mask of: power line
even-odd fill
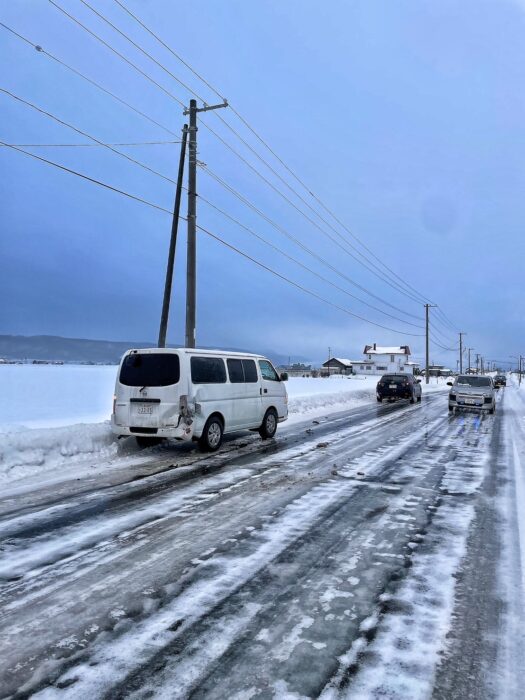
[[[426,297],[404,280],[382,260],[357,236],[344,224],[304,182],[271,147],[238,111],[229,103],[230,109],[244,125],[284,168],[325,211],[380,264],[406,287],[412,291],[425,301],[429,301]],[[217,96],[224,101],[225,99],[222,94],[201,75],[186,61],[119,0],[113,0],[147,32],[203,83]],[[441,315],[448,326],[454,331],[458,330],[456,325],[452,323],[441,309],[437,306],[437,310]],[[229,125],[225,121],[220,115],[216,115],[245,143],[244,139]],[[275,172],[260,156],[256,154],[271,170]],[[194,95],[199,96],[194,91]],[[250,150],[254,152],[249,145]],[[298,196],[296,192],[292,190]]]
[[[150,29],[137,17],[122,3],[118,0],[113,0],[151,35],[160,43],[179,61],[210,89],[217,97],[223,101],[226,101],[224,96],[219,93],[215,88],[188,63],[168,45]]]
[[[101,85],[43,48],[43,47],[33,42],[17,32],[6,24],[0,21],[1,26],[23,42],[49,58],[89,83],[104,93],[108,95],[151,123],[157,126],[173,136],[178,136],[178,134],[160,123]]]
[[[9,144],[20,147],[45,148],[59,148],[66,147],[68,148],[83,147],[114,146],[139,146],[180,144],[182,141],[148,141],[144,142],[131,142],[109,143],[100,144],[94,143],[21,143]]]
[[[133,68],[140,74],[170,97],[181,106],[184,108],[185,106],[184,102],[179,99],[136,65],[94,32],[87,27],[53,0],[49,0],[47,1],[72,21],[83,29],[94,38],[101,43],[113,53]]]
[[[331,286],[354,299],[387,316],[393,319],[414,327],[422,329],[422,327],[400,318],[388,313],[383,310],[368,303],[344,289],[319,273],[307,266],[272,243],[249,227],[244,224],[237,219],[218,207],[203,196],[199,196],[200,200],[209,206],[259,240],[264,244],[270,247],[274,250]]]
[[[170,129],[164,125],[157,121],[153,119],[143,112],[124,100],[114,93],[108,90],[98,83],[87,76],[66,63],[60,59],[56,56],[45,50],[40,46],[31,41],[0,21],[0,26],[1,26],[22,41],[28,45],[34,48],[56,62],[63,67],[67,69],[83,79],[90,84],[96,87],[104,93],[108,95],[131,110],[167,132],[173,135],[178,135]],[[139,162],[132,159],[125,154],[115,151],[117,153],[123,157],[125,157],[132,162],[144,168],[170,182],[173,183],[172,179],[165,176]],[[394,306],[383,300],[379,297],[372,295],[383,303],[384,303],[398,310],[407,315],[417,318],[416,316]],[[134,144],[106,144],[98,141],[97,145],[108,147],[115,145],[136,145]],[[116,52],[119,57],[120,57],[134,67],[140,72],[143,73],[137,67],[120,54]],[[176,100],[176,98],[168,92],[161,86],[154,81],[155,84]],[[115,53],[114,49],[102,40],[99,40],[111,50]],[[87,29],[84,25],[80,25],[96,38],[98,38],[94,33]],[[71,18],[71,19],[79,24],[77,20],[70,15],[64,11],[65,14]],[[359,297],[354,297],[366,305],[368,303],[363,300],[359,300]],[[380,312],[393,317],[393,316],[379,309]],[[35,146],[46,145],[44,144],[32,144]],[[80,146],[80,144],[71,144],[71,146]],[[151,144],[156,143],[164,143],[162,142],[150,142]],[[165,142],[168,143],[176,143],[176,141],[171,142]],[[147,78],[151,80],[148,76],[144,74]],[[92,144],[83,144],[87,146]],[[371,307],[377,310],[377,307]],[[402,321],[408,324],[408,321]],[[369,294],[368,290],[364,290]]]
[[[376,295],[341,272],[324,258],[307,246],[261,211],[250,201],[206,166],[201,169],[210,176],[223,187],[237,198],[244,204],[256,213],[278,231],[285,236],[290,239],[306,252],[311,255],[338,274],[342,278],[369,295],[382,303],[399,312],[416,319],[422,321],[423,319],[396,306]],[[358,299],[363,303],[374,308],[366,300]]]
[[[323,209],[355,240],[391,274],[395,277],[406,287],[418,295],[422,299],[426,299],[422,295],[392,270],[382,261],[344,224],[324,204],[268,144],[236,109],[229,104],[230,108],[237,117],[259,141],[279,162]],[[119,0],[113,0],[147,32],[221,99],[226,99],[186,61],[165,42]],[[323,221],[330,226],[328,222],[299,195],[235,130],[219,114],[215,115],[294,193],[302,201]],[[155,59],[138,47],[146,55],[160,65]],[[121,35],[126,36],[122,31],[116,29]],[[196,92],[192,91],[194,95],[202,99]],[[80,0],[86,5],[85,0]],[[361,256],[362,254],[354,248]],[[135,42],[131,42],[136,46]]]
[[[391,281],[380,272],[373,269],[366,263],[359,259],[344,245],[340,243],[277,188],[213,129],[206,122],[201,123],[227,148],[233,153],[250,169],[300,214],[348,255],[392,288],[417,302],[420,300],[401,288],[398,283]],[[105,46],[178,103],[182,105],[181,101],[159,83],[132,62],[63,8],[54,0],[48,0],[52,5]],[[181,85],[191,93],[203,100],[200,96],[111,22],[88,4],[85,0],[79,0],[97,16],[105,22]],[[272,169],[230,125],[217,115],[222,122],[239,137],[242,142],[261,160],[288,187],[291,187]],[[350,245],[358,254],[363,255],[332,227],[336,234],[343,240],[346,245]],[[314,213],[327,223],[303,198],[290,188]]]
[[[415,334],[397,330],[372,321],[334,303],[264,264],[200,225],[196,228],[255,264],[261,268],[307,294],[332,307],[364,322],[401,335],[409,335],[413,337],[422,337],[422,334]],[[63,171],[76,176],[133,200],[163,212],[172,216],[172,211],[149,201],[79,172],[50,160],[1,141],[0,144],[39,161],[58,168]],[[183,221],[187,218],[180,216]]]
[[[176,184],[175,180],[163,175],[154,169],[144,164],[125,153],[116,149],[112,146],[99,140],[88,133],[72,125],[47,111],[28,101],[1,87],[0,92],[5,94],[19,102],[29,107],[62,125],[92,140],[98,145],[108,149],[119,156],[159,177],[172,183]]]
[[[171,183],[176,184],[174,180],[153,169],[141,162],[114,148],[109,144],[101,142],[97,138],[86,132],[63,120],[7,90],[0,88],[1,92],[46,116],[94,141],[95,145],[105,147],[117,155]],[[291,257],[295,262],[333,286],[347,294],[358,301],[375,310],[389,317],[416,328],[421,328],[420,326],[390,314],[374,306],[336,285],[330,281],[314,272]],[[356,286],[361,287],[338,271],[336,268],[301,243],[298,239],[279,227],[288,237],[299,245],[305,250]],[[210,202],[206,199],[201,197],[207,204],[213,207],[222,214],[252,233],[254,233],[238,221]],[[285,255],[284,251],[280,251]]]
[[[429,321],[430,327],[434,333],[438,336],[439,341],[450,345],[456,342],[456,338],[452,339],[447,336],[443,331],[436,327],[434,319]]]
[[[249,206],[279,231],[293,240],[307,252],[313,255],[344,279],[387,306],[408,316],[421,320],[421,318],[402,309],[379,297],[355,282],[301,243],[249,202],[239,193],[217,176],[209,171],[219,182],[248,206]],[[87,133],[28,102],[11,94],[12,96],[62,124],[92,139],[99,146],[104,146],[133,163],[173,184],[174,180],[164,175],[126,154],[111,148],[111,144],[104,143]],[[46,52],[41,51],[89,82],[121,102],[120,98],[112,93],[107,92],[103,87],[72,68],[66,63]],[[29,40],[15,32],[11,28],[5,27],[29,45],[33,45]],[[373,309],[379,309],[358,297],[353,297],[357,300]],[[391,314],[378,310],[391,318],[398,318]],[[131,104],[123,103],[127,106],[136,111]],[[416,325],[406,321],[401,321],[411,325]]]
[[[84,174],[60,164],[17,147],[0,140],[0,145],[11,149],[42,162],[55,167],[63,171],[81,178],[92,183],[100,186],[133,200],[149,206],[155,209],[172,215],[171,211],[148,201],[138,196],[132,194]]]

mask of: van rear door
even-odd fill
[[[120,369],[119,386],[115,410],[116,423],[135,428],[143,427],[147,429],[173,427],[177,424],[179,409],[179,400],[180,360],[176,353],[147,352],[133,351],[124,358]]]

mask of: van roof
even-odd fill
[[[124,354],[135,353],[173,353],[175,352],[188,354],[211,355],[217,355],[225,357],[239,357],[262,358],[267,359],[263,355],[245,352],[209,349],[191,348],[170,348],[154,348],[131,348]]]

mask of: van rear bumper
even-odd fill
[[[159,428],[157,429],[138,426],[126,426],[115,424],[114,414],[111,419],[111,429],[114,434],[120,437],[133,436],[168,438],[182,440],[191,440],[193,436],[193,431],[194,425],[189,426],[181,421],[179,427]]]

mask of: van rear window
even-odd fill
[[[122,384],[128,386],[151,387],[168,386],[178,383],[180,378],[180,365],[178,355],[169,353],[134,353],[126,356],[122,365],[119,379]]]
[[[191,375],[193,384],[201,384],[226,383],[226,373],[224,361],[220,358],[206,357],[191,357]]]

